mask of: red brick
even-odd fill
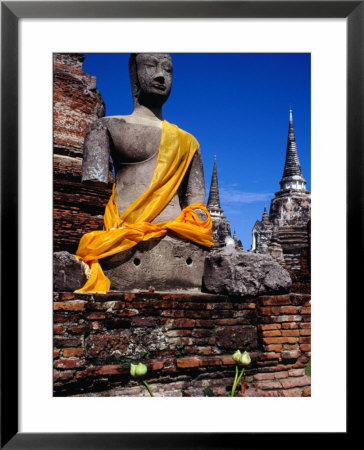
[[[311,342],[311,338],[310,336],[306,336],[304,337],[300,337],[299,339],[299,343],[302,344],[310,344]]]
[[[231,355],[221,355],[219,357],[223,365],[227,365],[236,364],[234,360],[233,360]]]
[[[154,318],[149,318],[151,317],[145,318],[136,317],[132,319],[132,325],[139,327],[154,327],[156,324],[156,319]]]
[[[299,308],[295,306],[283,306],[281,307],[280,308],[280,314],[298,314],[299,312]]]
[[[256,309],[256,304],[254,303],[246,303],[248,304],[244,304],[243,306],[248,309],[254,309],[252,310]]]
[[[272,337],[270,338],[263,338],[263,342],[266,344],[275,344],[286,343],[290,343],[292,344],[297,342],[297,339],[294,337]]]
[[[54,310],[67,311],[84,311],[84,301],[74,300],[76,301],[62,302],[55,302],[54,305]]]
[[[95,367],[88,370],[88,372],[94,376],[103,375],[114,375],[123,374],[130,371],[128,370],[131,370],[127,367],[116,365],[107,365],[105,366]]]
[[[199,347],[197,351],[203,355],[210,355],[212,353],[212,349],[209,347]]]
[[[292,369],[288,371],[288,373],[290,377],[303,376],[305,375],[305,369],[301,368],[303,369]]]
[[[60,350],[58,349],[54,349],[53,352],[53,358],[55,359],[59,358],[60,354]]]
[[[257,385],[258,388],[264,390],[277,389],[281,389],[282,387],[281,383],[277,381],[266,381],[262,382],[258,382]]]
[[[272,318],[272,322],[280,322],[278,323],[287,322],[300,322],[302,319],[302,317],[298,315],[279,315],[279,316]]]
[[[124,299],[127,301],[133,301],[131,300],[135,299],[135,294],[133,293],[125,293],[124,295]]]
[[[62,333],[64,329],[63,326],[54,326],[53,329],[53,333],[56,334],[60,334]]]
[[[288,376],[288,372],[286,371],[280,371],[282,372],[278,372],[274,373],[274,378],[277,379],[287,378]]]
[[[269,337],[283,336],[282,335],[282,334],[281,330],[274,330],[270,331],[262,331],[262,336]]]
[[[168,309],[170,310],[164,310],[161,312],[161,316],[166,317],[181,318],[185,317],[185,313],[187,313],[183,310],[174,310]]]
[[[131,317],[135,316],[139,314],[139,310],[132,308],[127,308],[120,311],[115,312],[115,314],[119,317]]]
[[[156,371],[159,370],[163,369],[164,363],[166,361],[162,360],[152,360],[150,363],[150,370]]]
[[[85,317],[86,320],[103,320],[107,318],[107,315],[103,313],[97,312],[94,312],[87,314]]]
[[[175,319],[171,321],[171,324],[173,328],[194,328],[195,321],[191,319]]]
[[[180,358],[176,360],[177,364],[177,367],[183,369],[183,368],[187,368],[198,367],[200,364],[200,360],[197,358]]]
[[[89,325],[77,325],[75,326],[69,326],[66,331],[72,334],[85,334],[89,329]]]
[[[297,324],[294,322],[290,322],[288,323],[282,323],[282,329],[288,330],[291,329],[298,329],[298,324]]]
[[[63,302],[64,301],[74,300],[76,296],[74,293],[68,292],[70,293],[66,292],[68,293],[62,293],[60,294],[60,298]]]
[[[55,348],[56,347],[63,347],[61,348],[68,347],[78,347],[82,345],[82,342],[81,337],[77,336],[70,337],[62,336],[55,336],[53,340]]]
[[[195,323],[195,327],[202,327],[211,328],[215,326],[215,322],[212,320],[196,320]]]
[[[75,372],[76,371],[67,371],[60,373],[60,379],[63,381],[68,381],[74,378]]]
[[[303,329],[311,329],[311,323],[300,323],[300,328]]]
[[[192,330],[188,329],[187,330],[181,329],[177,329],[179,330],[167,330],[164,334],[168,337],[190,337],[191,335]],[[198,331],[197,329],[196,331]]]
[[[259,373],[261,374],[256,374],[253,376],[253,380],[255,381],[272,380],[274,379],[274,374],[272,373]]]
[[[295,359],[299,358],[301,354],[300,351],[296,350],[297,349],[294,349],[290,350],[283,350],[282,353],[282,359],[290,360],[291,359]]]
[[[300,331],[298,330],[282,330],[282,336],[298,337],[300,335]]]
[[[291,389],[283,390],[281,392],[283,397],[300,397],[302,396],[302,392],[300,389],[296,388],[295,389]]]
[[[275,306],[271,307],[260,307],[259,310],[260,314],[265,315],[279,315],[280,313],[280,307],[277,306],[273,307]]]
[[[67,312],[58,312],[53,314],[53,322],[56,323],[74,322],[78,322],[82,316],[83,315],[77,314],[70,314]]]
[[[311,395],[311,386],[307,387],[305,387],[302,392],[302,396],[305,397],[310,397]]]
[[[270,352],[281,352],[282,348],[282,345],[278,344],[272,344],[270,345],[266,345],[265,347],[265,351]]]
[[[77,358],[73,358],[75,359],[61,359],[55,362],[54,366],[58,369],[71,369],[83,367],[85,364],[85,360]]]
[[[82,348],[65,348],[63,351],[63,356],[67,358],[70,357],[78,357],[83,355],[84,353],[84,349]]]
[[[275,353],[269,352],[271,353],[264,353],[260,354],[259,359],[262,361],[277,359],[279,359],[281,354],[273,352]]]
[[[291,304],[290,296],[284,295],[280,295],[282,296],[264,296],[260,297],[260,301],[262,305],[268,305],[266,306],[273,305],[287,305]]]
[[[288,389],[291,388],[305,386],[310,386],[311,382],[311,378],[308,376],[305,376],[301,377],[297,377],[280,380],[284,389]]]
[[[301,312],[301,314],[311,314],[311,307],[302,307]]]
[[[258,329],[261,330],[265,331],[272,330],[276,330],[281,329],[282,325],[280,324],[262,324],[258,326]]]
[[[311,336],[311,330],[309,329],[301,329],[300,332],[300,336]]]
[[[60,377],[60,373],[55,371],[54,370],[53,377],[53,381],[56,382]]]
[[[216,323],[218,325],[236,325],[237,323],[236,319],[219,319],[221,320],[217,320]]]
[[[221,365],[222,363],[219,357],[202,357],[200,360],[200,366],[214,366]]]
[[[307,344],[301,344],[300,347],[301,351],[306,352],[310,352],[311,350],[311,345]]]

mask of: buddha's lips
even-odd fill
[[[160,90],[165,90],[166,88],[166,86],[165,85],[157,84],[152,84],[152,87],[156,88]]]

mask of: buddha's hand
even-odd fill
[[[203,210],[196,208],[198,209],[194,209],[194,211],[197,215],[201,221],[205,221],[207,219],[207,215]]]

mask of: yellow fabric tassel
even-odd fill
[[[85,285],[75,292],[108,292],[110,288],[110,280],[104,275],[98,260],[129,249],[142,241],[165,236],[168,230],[172,230],[181,236],[203,246],[212,247],[214,243],[212,236],[212,220],[205,206],[199,203],[187,206],[175,220],[153,224],[151,222],[164,208],[174,196],[199,146],[197,140],[190,134],[163,120],[161,140],[156,166],[149,188],[119,216],[117,205],[115,201],[115,185],[105,210],[104,219],[104,230],[90,232],[84,235],[80,241],[76,256],[90,266],[91,274]],[[208,217],[204,222],[200,220],[194,209],[202,209]]]

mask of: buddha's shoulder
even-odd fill
[[[189,132],[183,129],[176,125],[165,121],[167,125],[174,129],[175,131],[176,132],[180,134],[180,136],[191,141],[196,142],[197,146],[198,144],[198,142],[194,135],[193,135]]]

